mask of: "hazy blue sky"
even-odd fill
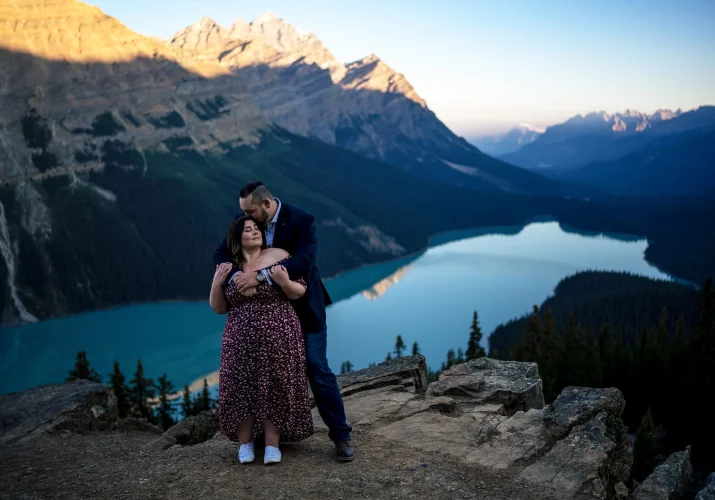
[[[573,115],[598,110],[613,112],[629,108],[651,113],[659,108],[691,108],[705,104],[715,104],[715,0],[492,0],[353,0],[272,0],[245,2],[228,0],[93,0],[89,1],[141,34],[167,37],[206,16],[228,27],[237,17],[249,21],[269,10],[304,32],[314,32],[340,61],[349,62],[375,53],[396,70],[404,74],[437,115],[455,131],[466,136],[500,129],[519,123],[543,125],[561,121]]]

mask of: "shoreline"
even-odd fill
[[[574,226],[562,223],[554,216],[547,214],[538,214],[519,224],[480,226],[457,229],[436,233],[428,238],[426,245],[415,251],[390,259],[367,263],[351,268],[341,270],[322,280],[326,284],[347,274],[360,271],[370,267],[411,259],[416,259],[430,249],[463,240],[489,234],[517,234],[529,225],[539,223],[557,223],[563,231],[576,233],[586,237],[609,237],[631,241],[646,241],[647,246],[652,245],[649,237],[632,234],[580,230]],[[99,314],[126,308],[159,304],[187,304],[196,305],[204,303],[208,305],[208,299],[190,299],[172,299],[131,302],[113,305],[99,309],[92,309],[77,313],[55,316],[34,322],[17,322],[0,324],[0,332],[23,328],[33,325],[79,316],[93,314]],[[644,260],[659,271],[668,276],[674,281],[699,288],[697,284],[673,275],[663,269],[644,255]],[[506,228],[519,229],[516,233],[504,232]],[[333,302],[334,304],[347,299],[346,297]]]

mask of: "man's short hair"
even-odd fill
[[[265,185],[260,181],[254,181],[247,184],[241,189],[240,194],[240,198],[246,198],[251,195],[251,200],[252,204],[259,204],[264,199],[273,200],[273,196]]]

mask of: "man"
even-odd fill
[[[316,262],[317,250],[317,241],[314,217],[299,209],[283,203],[273,196],[262,182],[250,182],[240,192],[240,208],[246,215],[251,217],[264,228],[267,246],[285,249],[292,257],[283,264],[292,280],[303,276],[308,284],[306,292],[300,299],[292,302],[301,323],[305,344],[308,378],[321,417],[329,429],[329,436],[335,444],[338,461],[351,461],[355,457],[350,438],[351,427],[347,425],[343,403],[336,378],[328,365],[326,356],[327,332],[325,306],[330,305],[331,300],[322,282]],[[241,293],[263,281],[272,285],[267,269],[255,269],[245,266],[242,272],[234,268],[231,278]],[[231,260],[225,239],[215,251],[213,261],[215,266]]]

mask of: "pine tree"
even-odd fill
[[[656,460],[657,450],[654,433],[654,425],[651,414],[650,408],[648,408],[640,423],[637,433],[633,449],[634,457],[634,462],[632,475],[634,479],[641,481],[648,476],[655,466]]]
[[[611,387],[615,386],[614,376],[615,378],[614,354],[613,342],[610,322],[603,325],[599,334],[598,341],[599,356],[601,361],[604,385],[607,387]]]
[[[125,376],[120,370],[119,363],[115,360],[113,366],[114,370],[110,377],[111,385],[117,401],[118,413],[119,418],[123,418],[127,417],[130,408],[129,393],[129,389],[125,382]]]
[[[93,368],[90,368],[90,364],[87,358],[85,350],[77,353],[76,361],[73,369],[69,371],[69,376],[67,377],[67,381],[83,380],[88,380],[100,383],[102,382],[101,377]]]
[[[183,393],[182,406],[182,411],[184,418],[186,418],[193,415],[194,405],[188,385],[185,385]]]
[[[602,365],[598,342],[594,332],[593,327],[589,326],[586,336],[583,343],[583,361],[582,381],[581,385],[588,387],[601,387],[603,378]]]
[[[167,429],[176,423],[173,417],[174,410],[171,405],[168,399],[168,395],[174,392],[173,384],[169,381],[166,374],[159,377],[158,382],[155,386],[159,394],[159,401],[158,414],[159,422],[165,431]]]
[[[563,349],[561,349],[560,358],[558,365],[558,378],[560,386],[574,385],[578,385],[577,381],[579,377],[581,359],[578,358],[582,353],[580,347],[582,340],[580,326],[575,322],[574,313],[569,313],[565,330],[563,336]]]
[[[466,359],[469,360],[480,358],[485,356],[486,354],[481,344],[482,337],[483,335],[479,323],[478,314],[475,309],[473,316],[466,354]]]
[[[454,349],[450,349],[447,354],[447,359],[446,368],[448,369],[455,365],[456,358]]]
[[[402,335],[397,335],[395,346],[395,351],[394,349],[395,354],[398,358],[402,356],[402,352],[406,349],[406,346],[401,336]]]
[[[419,347],[417,342],[416,341],[413,343],[412,350],[412,355],[419,355],[420,353]]]
[[[341,369],[340,373],[343,374],[347,373],[351,371],[352,371],[353,366],[352,364],[349,360],[344,362],[341,365]]]
[[[195,403],[195,413],[198,414],[204,411],[209,411],[213,406],[209,391],[208,383],[206,378],[204,378],[203,388]]]
[[[542,378],[544,395],[546,400],[550,402],[557,397],[562,387],[557,387],[558,367],[560,359],[560,347],[559,338],[556,328],[555,320],[549,307],[545,312],[544,321],[542,329],[542,342],[538,349],[538,354],[537,358],[540,374]]]
[[[456,360],[455,358],[455,365],[457,364],[461,364],[465,362],[464,353],[465,352],[461,349],[463,348],[458,348]]]
[[[392,360],[392,357],[390,352],[388,352],[386,356],[385,360],[388,361]]]
[[[541,322],[540,322],[538,306],[534,305],[532,314],[530,317],[526,332],[521,342],[517,343],[514,349],[513,358],[518,361],[536,361],[538,356],[539,345],[541,341]]]
[[[155,394],[153,388],[154,384],[153,380],[145,378],[143,367],[141,360],[138,360],[137,367],[134,377],[130,382],[130,392],[131,400],[136,406],[141,416],[152,421],[154,420],[153,415],[148,406],[147,399],[154,397]]]

